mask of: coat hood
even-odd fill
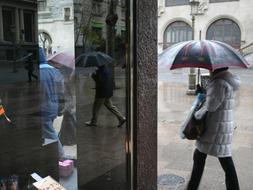
[[[228,71],[222,71],[224,72],[217,73],[217,74],[213,76],[213,80],[220,78],[221,79],[225,80],[227,82],[233,87],[234,91],[238,90],[240,86],[241,83],[240,78],[239,76],[235,75]]]

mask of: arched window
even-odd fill
[[[169,46],[179,42],[191,40],[192,38],[192,30],[191,26],[184,22],[180,21],[175,21],[177,22],[174,22],[167,27],[164,33],[164,48],[168,47]]]
[[[42,46],[45,51],[47,55],[50,54],[52,54],[52,48],[51,43],[52,45],[52,40],[49,34],[45,32],[39,32],[39,45],[41,48]]]
[[[207,31],[206,39],[211,40],[215,40],[224,42],[234,47],[235,48],[239,49],[241,44],[241,32],[239,26],[233,21],[229,19],[220,19],[211,24]]]

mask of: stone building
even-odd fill
[[[18,59],[21,50],[26,51],[36,51],[37,37],[37,27],[35,27],[37,22],[37,0],[15,0],[11,1],[7,0],[1,0],[0,3],[0,62],[8,63],[8,61],[14,61]]]
[[[242,48],[243,53],[249,53],[253,51],[252,45],[253,41],[253,13],[251,9],[253,5],[253,1],[249,0],[201,0],[198,9],[198,13],[195,17],[195,28],[194,39],[212,39],[222,41],[227,43],[238,49]],[[166,47],[178,42],[192,39],[192,25],[191,8],[189,4],[189,0],[158,0],[158,52],[160,52]]]
[[[44,48],[48,54],[58,52],[65,51],[74,53],[74,25],[73,4],[73,0],[66,0],[62,1],[54,0],[38,0],[38,17],[39,39],[39,45],[44,47]]]

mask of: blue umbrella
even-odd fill
[[[90,52],[82,54],[80,56],[76,58],[76,66],[79,67],[98,67],[112,63],[114,60],[113,58],[106,54],[101,52]]]
[[[166,67],[171,69],[171,70],[179,68],[191,67],[209,69],[207,70],[213,71],[216,69],[227,67],[237,67],[248,68],[249,65],[245,59],[241,56],[239,52],[227,44],[218,41],[208,40],[195,40],[191,41],[181,42],[170,47],[163,51],[159,56],[158,63],[160,67]]]

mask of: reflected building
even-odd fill
[[[117,16],[117,21],[115,25],[115,36],[118,41],[122,41],[125,37],[126,25],[125,27],[126,9],[126,5],[124,0],[117,1],[97,0],[90,0],[86,1],[80,0],[74,0],[75,30],[75,37],[76,55],[82,52],[91,50],[95,49],[99,46],[102,46],[102,51],[108,52],[108,45],[107,28],[106,19],[110,11],[111,2],[114,2],[114,6],[113,11]]]
[[[0,5],[0,63],[9,63],[14,61],[18,59],[21,50],[32,52],[36,53],[37,39],[37,29],[36,25],[37,21],[37,0],[15,0],[11,1],[7,0],[1,0]],[[13,69],[16,70],[17,68]]]
[[[0,90],[0,100],[10,121],[1,115],[0,116],[0,179],[8,179],[8,183],[14,174],[17,178],[15,183],[16,189],[28,189],[29,183],[29,175],[34,172],[44,176],[49,175],[58,181],[58,165],[57,144],[54,142],[43,143],[41,137],[41,91],[39,83],[36,80],[30,81],[28,76],[31,69],[27,69],[26,61],[20,60],[20,57],[26,57],[26,53],[30,54],[29,59],[29,64],[34,64],[36,75],[39,75],[38,70],[38,64],[35,64],[38,59],[37,49],[38,45],[37,40],[37,0],[1,0],[0,3]],[[3,188],[2,180],[0,189]],[[7,189],[11,189],[9,184]]]
[[[237,1],[239,0],[199,0],[198,14],[195,17],[195,30],[194,39],[205,39],[222,41],[229,44],[237,49],[243,48],[244,53],[253,52],[253,35],[251,31],[253,30],[253,13],[251,10],[253,3],[251,0]],[[191,12],[191,8],[188,0],[180,0],[176,1],[172,0],[158,0],[158,51],[161,52],[165,48],[177,42],[191,40],[192,38],[191,33],[192,29]]]
[[[38,0],[38,15],[39,41],[39,45],[44,48],[47,54],[52,54],[58,52],[66,51],[69,52],[74,53],[74,25],[73,4],[73,0],[66,0],[62,1],[52,0]]]

